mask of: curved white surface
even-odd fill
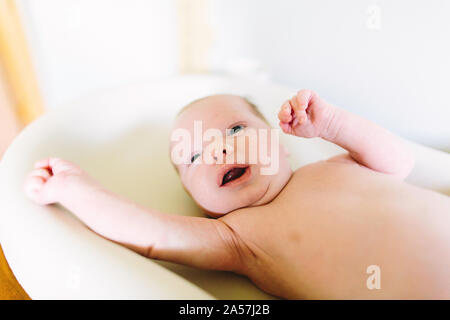
[[[175,114],[183,105],[199,97],[216,93],[232,93],[246,96],[258,105],[273,125],[277,125],[276,114],[281,103],[297,91],[268,83],[258,83],[237,79],[212,76],[181,76],[154,83],[142,84],[105,92],[76,101],[70,107],[48,113],[27,127],[15,140],[0,163],[0,240],[9,263],[17,279],[33,299],[253,299],[273,298],[258,289],[246,278],[226,272],[205,271],[165,262],[146,259],[89,231],[76,218],[59,206],[40,207],[27,200],[22,191],[23,180],[36,160],[50,156],[65,158],[78,164],[108,188],[136,202],[168,213],[188,215],[201,215],[200,211],[184,191],[170,163],[168,151],[169,129]],[[418,157],[417,164],[409,182],[445,192],[450,190],[450,158],[448,154],[417,145],[411,144]],[[309,140],[290,137],[281,137],[292,153],[293,168],[339,153],[341,149],[318,139]]]

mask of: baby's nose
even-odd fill
[[[211,159],[215,161],[217,163],[225,163],[226,161],[226,157],[233,154],[233,145],[230,144],[229,141],[224,141],[223,143],[219,142],[214,143],[216,144],[210,146],[211,148],[209,152],[210,158]]]
[[[224,155],[228,154],[226,153],[226,149],[223,149],[223,155]],[[216,162],[218,159],[215,155],[214,155],[213,157]]]

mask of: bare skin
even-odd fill
[[[327,103],[310,90],[302,90],[282,106],[278,115],[282,132],[302,137],[319,137],[335,143],[348,150],[346,154],[305,166],[292,173],[286,162],[287,153],[280,147],[280,169],[275,176],[258,176],[255,164],[248,179],[231,187],[217,186],[216,176],[223,166],[218,164],[176,165],[185,188],[203,209],[215,219],[169,215],[136,205],[104,189],[77,166],[64,160],[50,158],[38,162],[25,183],[25,192],[35,202],[42,205],[60,203],[76,215],[92,230],[149,258],[171,261],[200,268],[231,271],[248,276],[259,288],[273,295],[290,299],[329,299],[381,299],[450,298],[450,199],[442,194],[403,183],[415,161],[395,136],[374,124]],[[202,100],[179,117],[174,127],[190,129],[193,119],[201,119],[209,127],[224,128],[242,120],[245,127],[269,128],[239,97],[221,95]],[[366,268],[372,265],[379,266],[381,271],[381,289],[368,290]]]

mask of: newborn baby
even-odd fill
[[[238,140],[246,139],[246,132],[253,130],[261,139],[261,132],[272,130],[255,106],[242,97],[230,95],[215,95],[195,101],[183,109],[175,120],[174,132],[187,132],[195,135],[195,125],[201,120],[202,130],[215,129],[224,133],[223,147],[208,149],[205,142],[190,146],[188,161],[174,161],[174,165],[186,190],[210,218],[170,215],[136,205],[104,189],[77,166],[62,159],[50,158],[37,162],[25,183],[25,192],[35,202],[42,205],[59,203],[78,217],[91,229],[102,236],[119,243],[149,258],[165,260],[206,269],[231,271],[246,276],[261,289],[275,296],[291,299],[307,298],[311,299],[450,298],[450,198],[403,182],[413,168],[414,160],[397,137],[381,127],[328,103],[310,90],[302,90],[282,105],[278,115],[283,133],[307,138],[319,137],[345,148],[348,153],[305,166],[293,172],[288,163],[288,151],[268,134],[265,145],[277,167],[275,173],[261,174],[266,164],[235,160],[240,156],[248,156],[251,149],[239,147]],[[370,286],[368,270],[377,270],[381,281],[375,289]],[[178,155],[178,145],[175,140],[171,142],[172,160]],[[214,160],[206,164],[206,156]]]

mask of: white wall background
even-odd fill
[[[311,88],[332,102],[372,120],[403,136],[439,148],[450,150],[450,5],[450,0],[343,0],[339,1],[327,0],[208,0],[207,4],[209,8],[213,42],[208,55],[210,70],[216,72],[232,72],[254,77],[260,81],[267,78],[297,88]],[[175,0],[76,0],[20,0],[22,7],[45,100],[49,107],[55,107],[75,98],[100,89],[172,75],[178,72],[178,39]]]
[[[176,73],[178,56],[177,49],[176,23],[174,1],[159,0],[19,0],[30,42],[34,59],[46,105],[50,109],[61,105],[71,100],[98,90],[170,75]]]

